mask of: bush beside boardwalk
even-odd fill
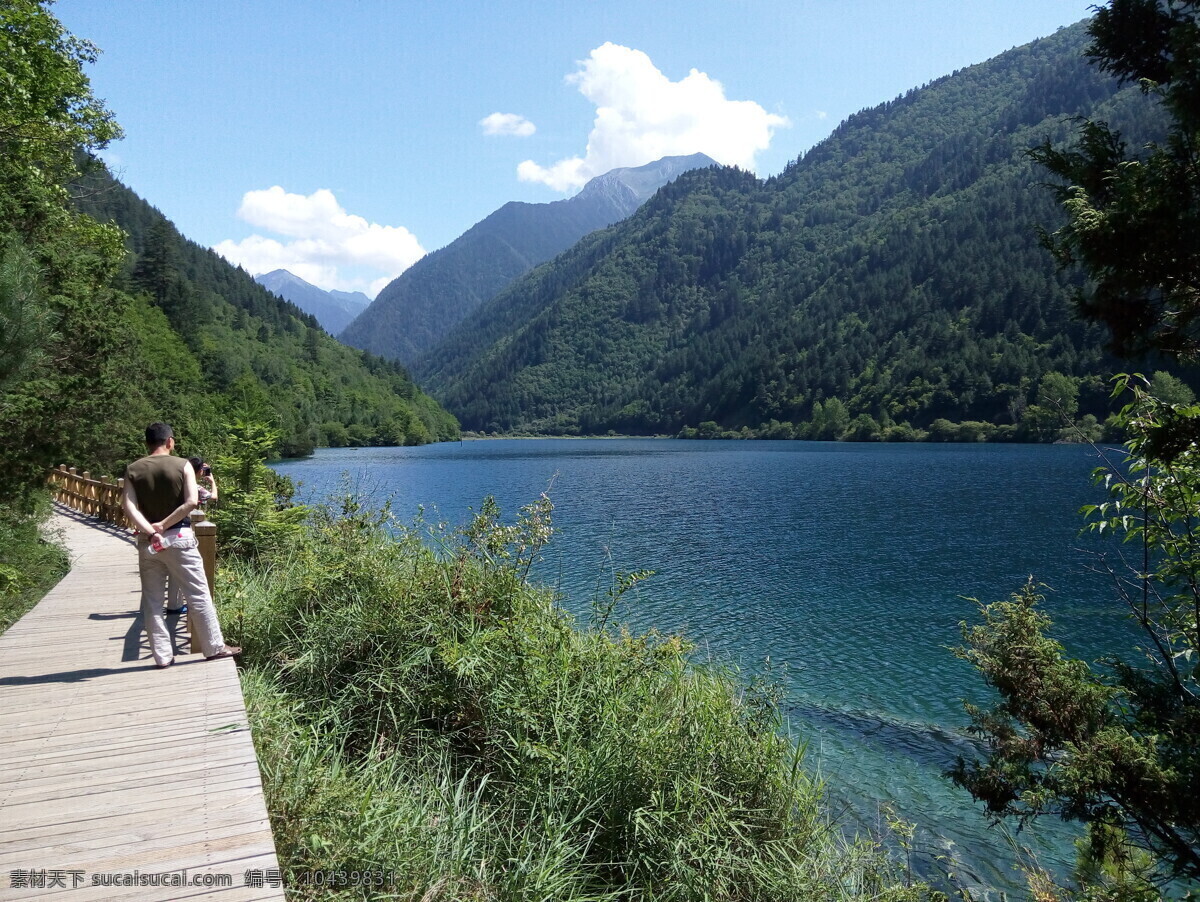
[[[50,506],[49,496],[37,499],[31,510],[19,512],[0,501],[0,635],[36,604],[69,571],[69,561],[65,550],[50,537],[43,536],[41,526],[48,514]]]
[[[928,888],[910,883],[873,840],[849,841],[823,810],[820,787],[802,768],[801,752],[782,736],[780,711],[770,686],[744,684],[728,669],[694,661],[679,637],[614,630],[609,615],[638,575],[620,578],[586,629],[575,625],[549,592],[526,582],[529,565],[549,536],[549,503],[544,499],[507,527],[490,503],[465,530],[395,526],[385,514],[367,515],[350,502],[340,513],[323,512],[269,561],[227,563],[220,578],[224,628],[245,647],[242,674],[280,859],[287,874],[290,898],[533,899],[924,899]],[[322,873],[346,875],[343,888],[320,885]]]

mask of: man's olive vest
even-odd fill
[[[184,501],[186,489],[184,467],[189,465],[186,459],[167,454],[145,456],[128,465],[125,478],[131,482],[135,495],[138,508],[152,524],[159,522],[172,513]]]

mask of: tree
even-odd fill
[[[50,337],[50,314],[38,297],[35,272],[28,253],[15,242],[11,247],[0,249],[0,393],[8,385],[24,377],[46,358],[45,346]]]
[[[875,441],[879,439],[881,430],[877,421],[868,414],[863,413],[854,418],[849,424],[843,438],[849,441]]]
[[[1155,398],[1167,403],[1184,406],[1195,404],[1196,398],[1190,387],[1180,379],[1164,371],[1160,370],[1154,373],[1150,385],[1150,392]]]
[[[1089,30],[1093,40],[1086,53],[1093,62],[1122,80],[1136,82],[1144,93],[1157,99],[1172,121],[1165,141],[1145,146],[1140,156],[1131,155],[1121,136],[1103,122],[1087,121],[1082,127],[1078,149],[1059,150],[1046,143],[1033,152],[1034,157],[1065,182],[1055,189],[1069,222],[1044,240],[1062,266],[1082,265],[1092,282],[1076,296],[1081,315],[1105,324],[1111,332],[1113,351],[1124,357],[1155,350],[1193,359],[1200,350],[1200,133],[1200,3],[1190,0],[1114,0],[1097,12]]]
[[[214,470],[228,475],[222,483],[221,505],[213,511],[223,548],[250,557],[267,554],[281,546],[289,536],[294,536],[308,513],[308,507],[291,504],[292,488],[290,481],[277,475],[263,463],[278,446],[281,438],[278,431],[260,422],[237,418],[229,425],[224,445],[227,452],[214,455]]]
[[[42,481],[46,465],[61,462],[68,447],[85,453],[92,462],[121,455],[114,414],[118,406],[129,407],[129,378],[135,370],[125,320],[126,302],[107,288],[125,255],[120,231],[77,214],[70,206],[67,183],[79,174],[79,163],[121,133],[108,110],[92,94],[82,65],[95,59],[95,47],[68,34],[40,2],[13,0],[0,5],[0,218],[0,247],[5,250],[0,322],[4,376],[0,391],[0,495],[23,506]]]
[[[1039,400],[1060,415],[1061,425],[1070,425],[1074,420],[1078,412],[1078,401],[1079,389],[1077,380],[1056,372],[1051,372],[1043,376],[1039,388]]]
[[[25,232],[33,231],[46,219],[60,219],[67,195],[66,185],[77,173],[81,152],[95,152],[122,135],[112,113],[93,96],[82,65],[96,61],[96,46],[68,34],[42,3],[34,0],[7,0],[0,9],[0,126],[0,217]]]
[[[165,308],[170,294],[180,280],[179,237],[175,230],[165,218],[154,222],[147,234],[142,252],[139,256],[132,272],[132,281],[135,286],[148,292],[157,304]]]
[[[1116,386],[1133,397],[1116,419],[1127,437],[1128,459],[1096,471],[1112,492],[1111,501],[1086,509],[1091,529],[1124,539],[1110,573],[1143,637],[1141,649],[1094,665],[1069,658],[1048,633],[1050,621],[1039,609],[1037,587],[1028,585],[1008,601],[985,606],[982,624],[962,626],[965,643],[958,653],[976,666],[1000,697],[991,709],[969,707],[973,731],[988,743],[984,759],[960,760],[952,775],[996,816],[1025,819],[1051,812],[1089,825],[1089,860],[1130,858],[1126,847],[1148,850],[1161,862],[1162,874],[1200,880],[1200,635],[1200,432],[1200,410],[1178,386],[1158,376],[1155,381],[1173,400],[1156,397],[1145,378],[1122,376]],[[1158,99],[1171,118],[1168,137],[1139,158],[1128,157],[1121,138],[1103,123],[1084,122],[1078,149],[1065,152],[1043,145],[1035,156],[1068,183],[1056,189],[1069,221],[1045,240],[1062,266],[1081,265],[1090,282],[1078,297],[1080,313],[1109,327],[1115,351],[1126,355],[1149,351],[1189,361],[1200,353],[1200,143],[1200,4],[1186,0],[1112,0],[1091,22],[1089,58],[1121,79],[1137,80],[1145,93]]]
[[[1171,875],[1200,880],[1200,677],[1200,524],[1193,515],[1200,506],[1200,450],[1193,445],[1168,459],[1153,456],[1154,433],[1181,417],[1200,422],[1200,408],[1166,404],[1149,393],[1146,380],[1120,380],[1134,398],[1120,415],[1130,433],[1129,460],[1098,472],[1111,485],[1113,500],[1087,509],[1092,530],[1124,538],[1119,562],[1110,568],[1120,595],[1146,639],[1135,655],[1109,658],[1098,668],[1066,656],[1061,645],[1048,635],[1051,621],[1038,607],[1041,597],[1031,582],[1009,600],[982,607],[982,623],[962,626],[965,645],[957,651],[999,692],[1000,702],[988,709],[968,706],[973,732],[987,741],[989,754],[982,760],[960,760],[951,775],[996,817],[1029,818],[1048,813],[1089,824],[1092,838],[1110,843],[1115,834],[1156,854]]]

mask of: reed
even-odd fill
[[[324,511],[277,558],[226,565],[221,577],[224,627],[245,647],[243,678],[279,852],[293,898],[664,900],[929,898],[929,888],[906,880],[874,840],[849,838],[823,811],[821,787],[804,769],[802,751],[786,738],[772,688],[746,682],[731,668],[696,659],[687,641],[653,632],[637,635],[610,625],[609,612],[589,625],[576,624],[549,591],[528,583],[528,568],[550,535],[549,502],[543,499],[506,526],[490,501],[468,527],[452,531],[418,522],[404,526],[349,502],[336,512]],[[382,885],[331,887],[305,884],[318,872],[383,873]],[[633,581],[625,579],[611,595],[614,603]]]

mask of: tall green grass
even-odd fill
[[[53,537],[44,534],[44,526],[50,511],[49,493],[37,495],[37,503],[31,508],[21,508],[0,502],[0,634],[5,631],[37,603],[69,570],[69,561],[66,551]]]
[[[728,668],[694,660],[687,642],[655,633],[635,635],[609,626],[607,615],[582,628],[558,606],[552,594],[527,582],[528,567],[551,533],[545,498],[506,526],[490,501],[467,528],[452,532],[418,523],[404,528],[354,506],[322,514],[274,560],[225,567],[220,591],[226,632],[244,645],[243,678],[278,849],[293,898],[600,900],[916,899],[929,897],[926,887],[907,882],[873,840],[850,840],[822,811],[821,789],[803,768],[801,750],[784,738],[779,708],[770,686],[747,684]],[[385,872],[382,885],[331,887],[306,884],[313,873]],[[608,600],[615,603],[633,580],[619,581]]]

